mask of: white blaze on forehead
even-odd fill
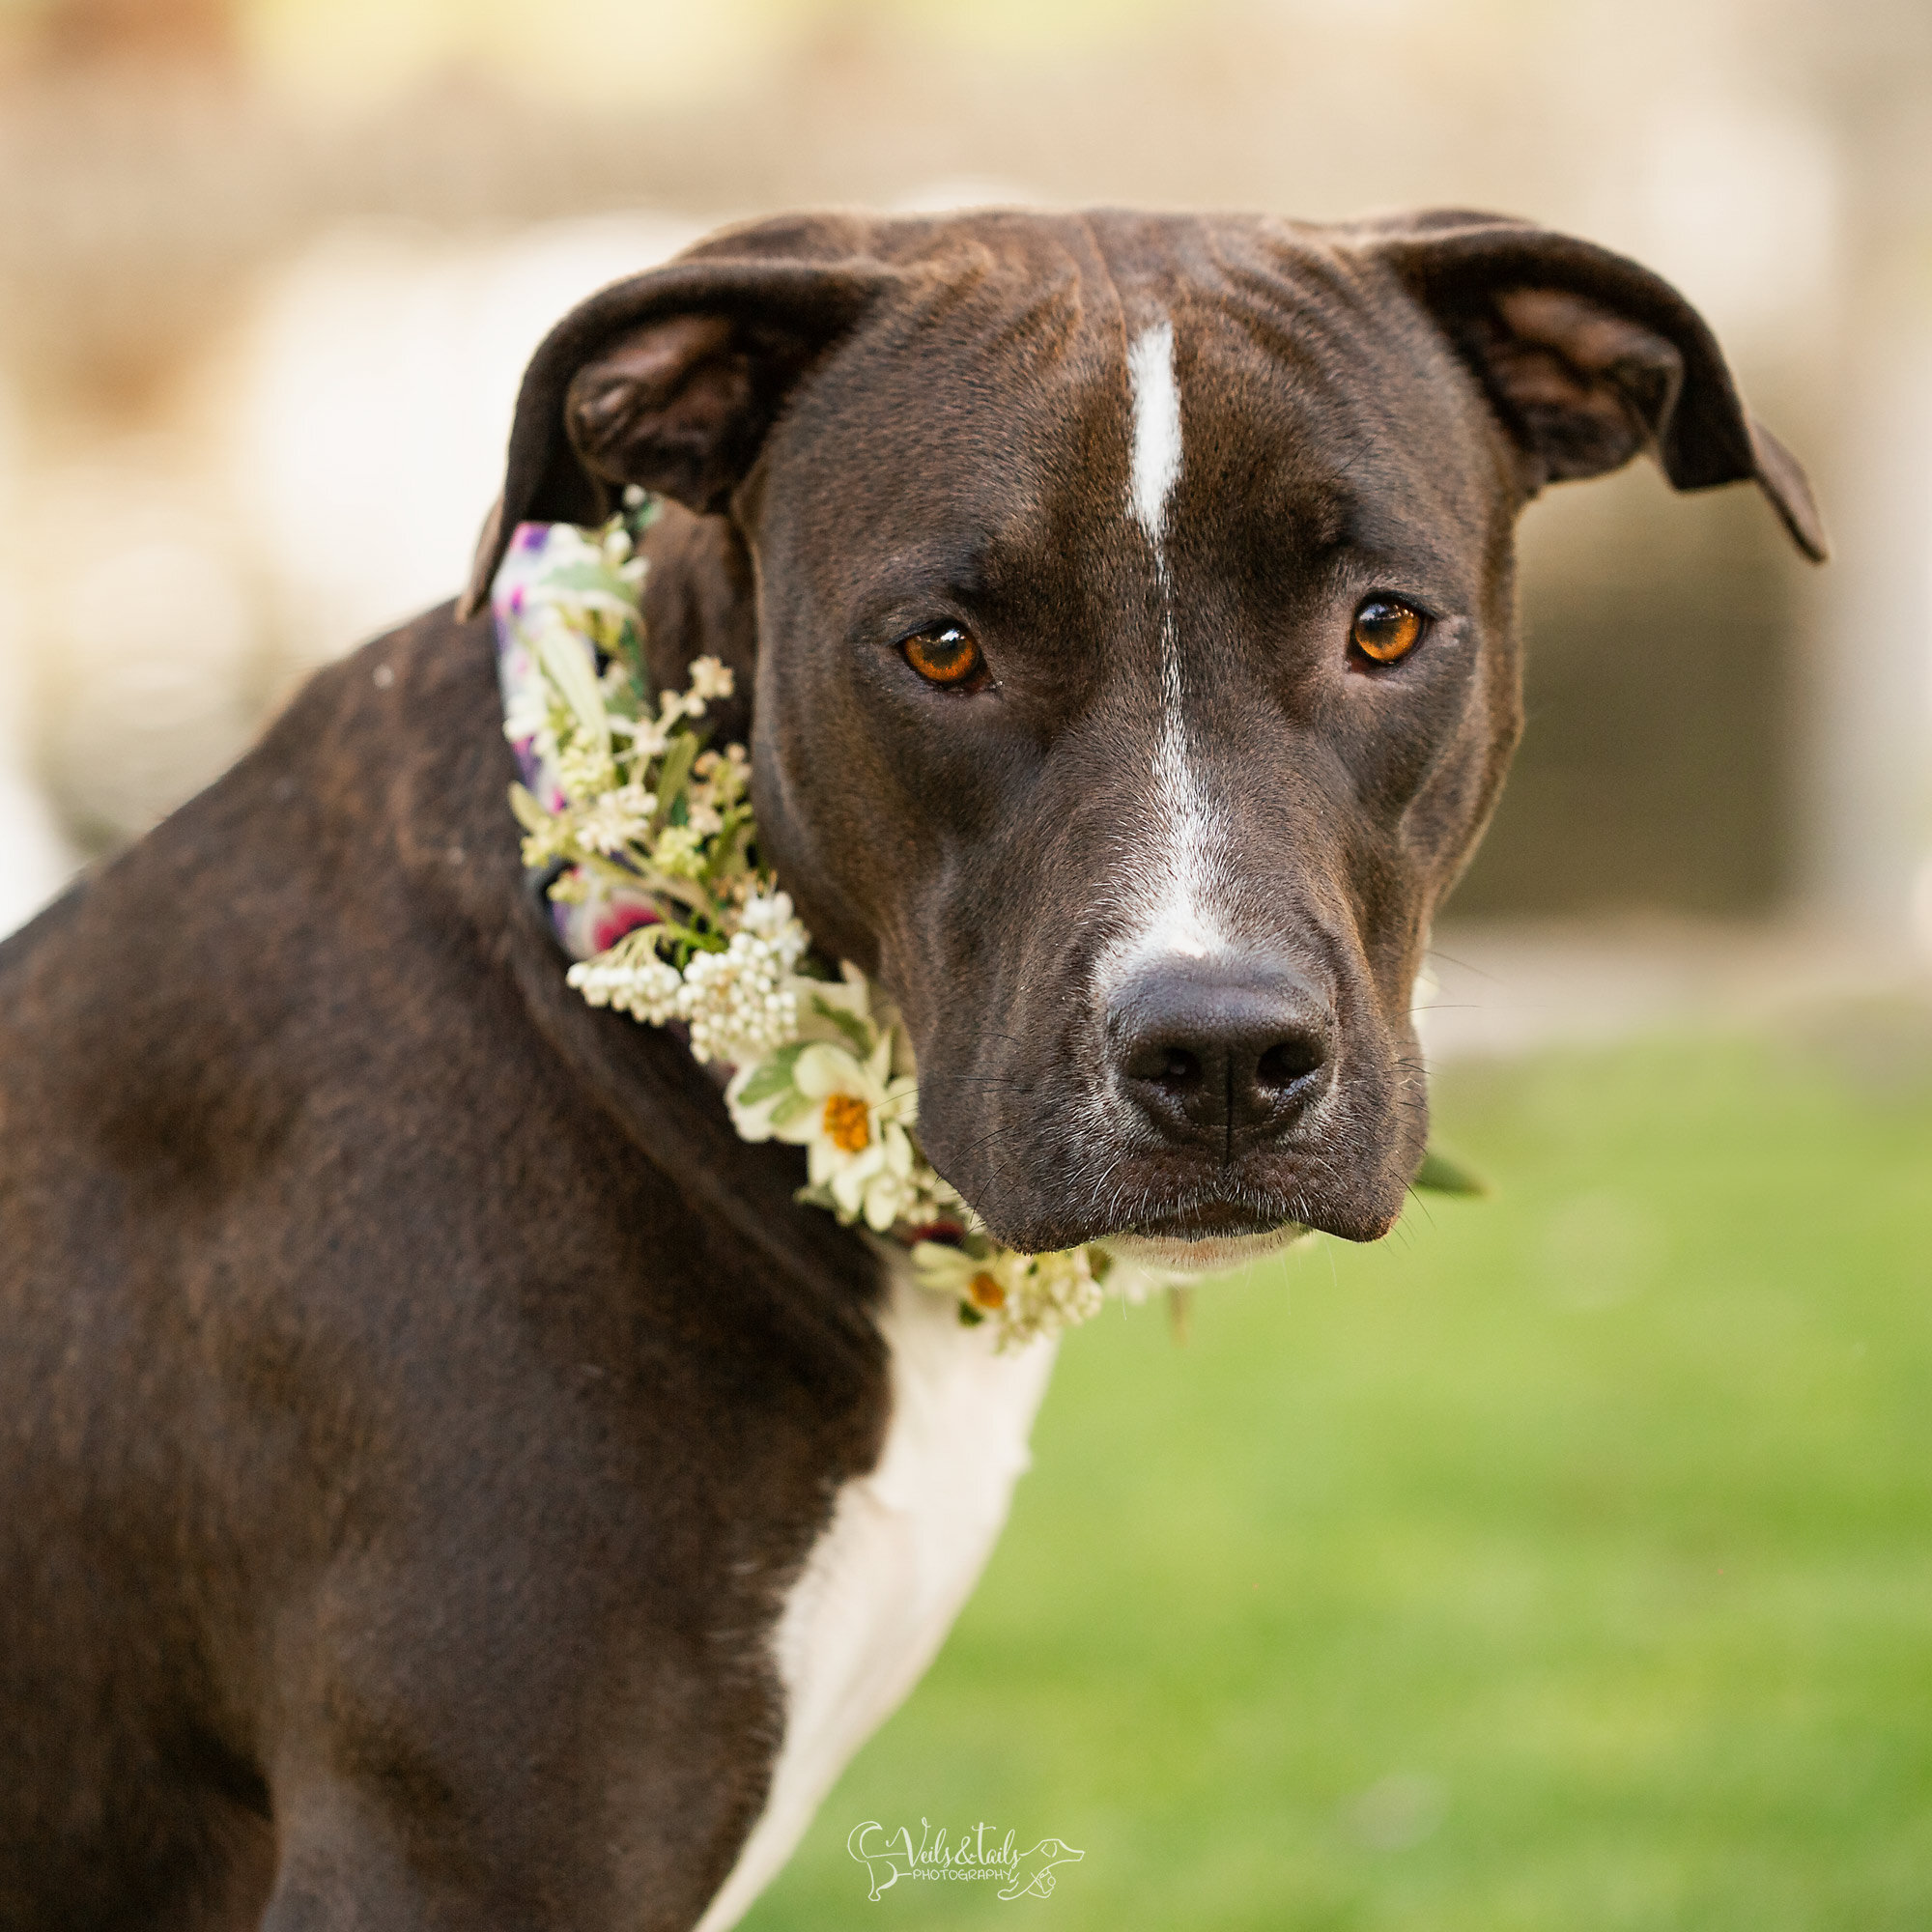
[[[1167,500],[1180,472],[1182,451],[1180,402],[1174,367],[1174,330],[1171,321],[1145,329],[1131,345],[1128,361],[1133,402],[1131,501],[1133,514],[1156,548],[1161,543]]]
[[[1161,597],[1160,727],[1151,766],[1146,841],[1126,856],[1115,895],[1128,915],[1124,934],[1101,958],[1102,984],[1110,984],[1144,961],[1167,957],[1205,958],[1228,945],[1212,906],[1218,883],[1216,814],[1198,784],[1188,748],[1179,631],[1165,552],[1166,515],[1183,460],[1180,396],[1175,369],[1175,328],[1170,319],[1144,328],[1129,346],[1127,359],[1132,407],[1132,447],[1127,509],[1152,547],[1155,577]]]

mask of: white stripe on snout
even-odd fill
[[[1127,356],[1133,412],[1128,511],[1152,546],[1155,580],[1161,595],[1160,729],[1151,764],[1152,792],[1146,842],[1129,855],[1120,889],[1125,932],[1101,961],[1102,989],[1145,962],[1163,957],[1202,958],[1228,946],[1209,903],[1215,882],[1216,817],[1195,781],[1186,740],[1183,682],[1177,619],[1165,551],[1167,508],[1184,462],[1180,399],[1175,369],[1175,332],[1171,320],[1145,328],[1132,342]]]
[[[1133,401],[1133,440],[1131,485],[1131,511],[1159,554],[1162,542],[1166,503],[1180,471],[1182,449],[1179,397],[1174,370],[1174,328],[1169,321],[1144,330],[1129,349],[1128,363]]]

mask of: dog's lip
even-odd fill
[[[1241,1203],[1208,1200],[1136,1225],[1128,1233],[1142,1237],[1186,1241],[1237,1237],[1264,1234],[1280,1224]]]
[[[1191,1275],[1217,1272],[1276,1252],[1308,1231],[1299,1222],[1274,1220],[1251,1205],[1210,1200],[1192,1204],[1109,1238],[1108,1247],[1122,1259],[1167,1274]]]

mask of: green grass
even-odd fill
[[[1196,1295],[1191,1339],[1177,1349],[1159,1308],[1110,1315],[1066,1342],[1006,1540],[929,1678],[852,1766],[749,1929],[827,1927],[1350,1928],[1350,1932],[1742,1932],[1932,1926],[1932,1064],[1921,1018],[1881,1012],[1835,1016],[1771,1040],[1680,1040],[1450,1071],[1436,1093],[1444,1137],[1497,1182],[1492,1200],[1418,1204],[1390,1241],[1366,1251],[1329,1242]],[[1049,1899],[993,1900],[990,1886],[900,1884],[872,1905],[844,1838],[861,1819],[918,1827],[922,1815],[954,1832],[980,1819],[1083,1848]]]

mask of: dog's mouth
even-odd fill
[[[1122,1261],[1169,1274],[1193,1275],[1222,1271],[1277,1253],[1312,1231],[1298,1221],[1274,1219],[1241,1204],[1209,1201],[1140,1224],[1108,1238],[1108,1245]]]

